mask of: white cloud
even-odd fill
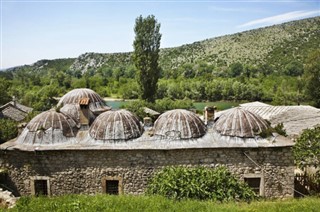
[[[314,10],[312,11],[296,11],[283,14],[256,20],[245,23],[238,26],[237,25],[238,28],[249,27],[258,25],[259,26],[264,26],[269,25],[282,23],[288,21],[306,17],[314,15],[320,15],[320,10]]]

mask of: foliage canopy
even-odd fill
[[[16,137],[18,134],[18,132],[17,123],[14,121],[13,120],[0,118],[0,144],[5,142]]]
[[[134,46],[133,59],[135,65],[138,70],[138,81],[142,92],[141,96],[143,100],[150,102],[154,102],[157,88],[157,83],[160,76],[160,68],[158,63],[159,57],[161,35],[159,31],[160,29],[160,25],[152,14],[144,18],[140,15],[136,20],[134,29],[135,35],[135,39],[133,45]]]
[[[316,107],[320,107],[320,59],[320,49],[316,51],[312,52],[307,59],[304,78],[306,79],[307,86],[307,91],[310,96],[314,102]]]
[[[302,168],[308,166],[315,166],[315,167],[319,166],[320,160],[320,126],[318,126],[313,129],[307,129],[303,131],[303,132],[295,142],[296,142],[293,148],[294,155],[295,159],[297,165]]]

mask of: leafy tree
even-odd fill
[[[1,105],[5,104],[11,100],[11,98],[7,91],[11,84],[10,81],[9,81],[4,78],[0,78],[0,105]]]
[[[320,160],[320,126],[318,126],[313,129],[307,129],[303,131],[303,132],[295,142],[296,142],[293,148],[294,155],[295,159],[297,165],[302,168],[308,166],[315,166],[315,167],[319,166]]]
[[[191,64],[185,64],[182,66],[181,67],[182,76],[186,78],[194,78],[196,73],[195,72],[194,68],[193,70],[193,65]]]
[[[240,182],[226,167],[222,166],[214,169],[202,167],[189,168],[185,167],[167,167],[156,174],[148,185],[147,192],[149,194],[156,194],[175,199],[183,199],[188,198],[202,200],[214,200],[218,201],[239,200],[243,200],[248,201],[253,200],[256,196],[254,192],[244,182]]]
[[[265,76],[269,75],[273,73],[272,67],[270,65],[266,64],[262,65],[260,65],[258,69],[258,73],[259,72],[263,74],[263,76]]]
[[[238,63],[234,63],[230,65],[230,76],[233,77],[239,76],[243,71],[243,67],[241,63],[237,62]]]
[[[135,33],[135,39],[133,45],[134,46],[133,59],[135,65],[138,71],[138,80],[142,93],[141,98],[149,102],[154,102],[157,88],[157,84],[160,74],[160,68],[158,64],[159,55],[160,47],[161,34],[159,33],[160,25],[152,14],[144,18],[140,15],[136,20],[134,29]]]
[[[303,66],[303,64],[297,61],[293,61],[291,62],[285,66],[285,74],[289,76],[300,76],[302,75],[304,71]]]
[[[207,99],[211,101],[217,101],[222,99],[222,94],[221,92],[222,88],[222,84],[220,80],[214,80],[210,82],[209,82],[206,87],[206,91],[205,91],[207,95]]]
[[[127,109],[136,115],[142,120],[143,118],[147,116],[147,115],[144,111],[144,107],[152,108],[152,103],[147,102],[147,101],[142,100],[138,100],[136,101],[132,101],[129,103],[121,107]]]
[[[316,51],[312,52],[307,59],[306,62],[305,72],[304,77],[305,79],[307,92],[312,99],[312,100],[315,104],[316,107],[320,107],[320,58],[320,49]]]
[[[190,109],[194,108],[194,106],[191,100],[174,100],[167,98],[163,98],[165,99],[158,99],[153,107],[155,108],[155,110],[161,113],[162,113],[169,110],[176,109]]]
[[[5,142],[16,137],[18,134],[17,123],[15,121],[8,119],[0,119],[0,144]]]
[[[122,94],[122,98],[127,99],[137,99],[139,94],[139,87],[136,81],[130,81],[132,82],[128,82],[123,85],[121,90]]]

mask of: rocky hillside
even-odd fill
[[[305,19],[272,26],[209,39],[173,48],[161,49],[160,62],[162,69],[167,70],[171,70],[187,63],[195,63],[201,61],[211,64],[217,67],[226,67],[233,63],[238,62],[251,65],[268,64],[275,68],[279,68],[293,60],[297,60],[303,63],[309,52],[320,48],[320,17]],[[95,71],[100,68],[125,68],[133,64],[130,59],[131,53],[116,53],[112,54],[90,53],[86,53],[74,59],[42,60],[28,67],[29,70],[41,71],[54,70],[77,71],[83,73],[89,70]],[[12,70],[21,69],[19,67]]]
[[[173,68],[187,62],[190,63],[201,60],[219,66],[227,66],[232,63],[239,62],[243,64],[260,64],[269,63],[269,65],[277,66],[282,64],[283,60],[287,61],[292,59],[303,60],[310,51],[320,48],[320,17],[316,17],[272,26],[214,38],[175,48],[165,49],[162,52],[161,63],[167,68]]]

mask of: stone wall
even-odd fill
[[[117,177],[121,178],[122,184],[122,193],[127,194],[141,194],[145,191],[149,178],[158,170],[166,166],[175,166],[180,165],[191,166],[200,166],[215,167],[221,165],[225,165],[241,179],[247,176],[251,177],[258,176],[262,178],[262,191],[265,196],[270,197],[286,197],[293,196],[294,178],[294,163],[292,153],[289,147],[277,148],[261,148],[243,149],[239,148],[217,149],[189,149],[167,150],[100,150],[38,151],[32,152],[16,151],[0,151],[0,166],[8,171],[8,176],[7,185],[14,191],[16,195],[30,195],[32,180],[38,177],[44,177],[49,180],[51,195],[74,194],[90,194],[103,193],[102,184],[102,179],[106,179],[106,177]]]

